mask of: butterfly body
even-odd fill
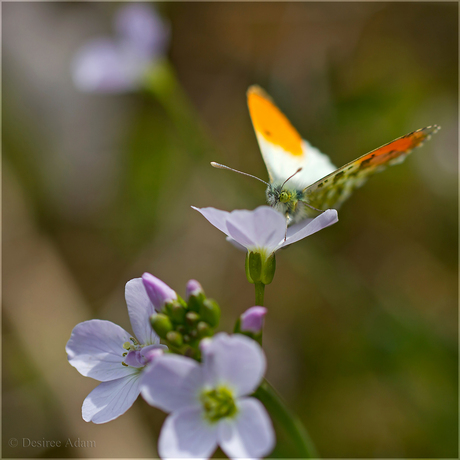
[[[289,224],[298,222],[309,216],[302,201],[304,197],[304,191],[294,188],[290,188],[281,184],[276,184],[270,183],[266,190],[266,195],[267,203],[275,209],[285,215]]]

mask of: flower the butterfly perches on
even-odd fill
[[[101,37],[90,40],[78,50],[72,62],[72,74],[74,82],[79,90],[91,92],[117,93],[135,90],[141,86],[144,75],[148,69],[162,58],[169,40],[169,26],[165,23],[151,6],[147,4],[129,4],[119,9],[114,22],[116,37]]]
[[[205,208],[191,207],[202,214],[210,223],[227,235],[227,240],[240,248],[247,249],[246,270],[249,282],[268,284],[272,281],[275,269],[274,263],[274,253],[278,250],[301,240],[337,222],[338,218],[337,210],[332,209],[326,210],[315,218],[305,220],[286,228],[286,219],[282,214],[267,206],[261,206],[253,210],[236,210],[228,212],[209,207]]]

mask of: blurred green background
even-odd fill
[[[144,91],[121,95],[83,94],[74,88],[70,74],[71,57],[86,39],[112,32],[111,20],[120,3],[3,3],[3,164],[3,457],[155,457],[156,441],[164,415],[139,399],[128,413],[106,425],[86,424],[81,418],[81,403],[97,382],[81,376],[68,364],[64,347],[75,324],[93,318],[109,319],[130,330],[124,298],[124,283],[148,270],[183,295],[187,279],[196,278],[224,310],[220,329],[231,332],[235,318],[254,303],[253,289],[244,276],[244,256],[189,206],[251,209],[264,203],[264,186],[245,177],[211,168],[208,162],[217,161],[266,179],[266,173],[247,110],[245,92],[251,83],[264,86],[304,137],[329,156],[338,166],[415,129],[438,123],[443,129],[402,164],[374,177],[340,209],[339,223],[277,254],[277,274],[266,290],[267,315],[264,339],[269,379],[304,422],[323,458],[430,458],[458,458],[458,318],[457,314],[458,220],[458,4],[454,2],[364,3],[158,3],[158,11],[172,24],[168,56],[179,83],[174,93],[154,96]],[[26,440],[95,441],[96,447],[22,447]]]

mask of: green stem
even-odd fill
[[[308,433],[297,416],[291,413],[281,398],[265,379],[256,391],[254,395],[262,402],[272,417],[274,421],[278,422],[279,426],[283,428],[290,438],[296,449],[299,458],[319,458],[315,447]]]
[[[172,66],[167,59],[156,63],[146,73],[144,77],[144,87],[146,91],[154,96],[162,105],[176,126],[184,144],[189,152],[196,157],[209,157],[216,154],[216,150],[211,143],[209,134],[206,131],[205,127],[201,122],[179,82]]]
[[[264,306],[264,290],[265,286],[266,285],[261,282],[256,282],[255,284],[254,282],[255,290],[255,305],[260,306]]]

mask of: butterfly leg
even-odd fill
[[[316,208],[305,201],[303,200],[302,199],[302,203],[308,207],[318,212],[323,213],[324,211],[325,210],[321,210],[317,208]]]
[[[287,232],[290,216],[289,218],[289,213],[287,212],[285,214],[286,220],[286,224],[284,240],[285,242],[287,238]]]

